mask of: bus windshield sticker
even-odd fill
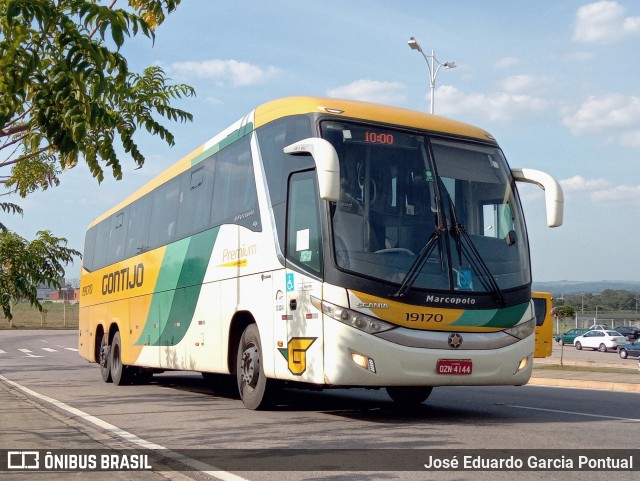
[[[312,251],[310,250],[305,250],[301,252],[300,253],[300,262],[310,262],[312,258]]]
[[[458,290],[473,290],[473,275],[471,270],[465,269],[461,269],[456,271],[457,285]]]
[[[310,230],[308,229],[298,230],[296,237],[296,251],[305,251],[309,249]]]

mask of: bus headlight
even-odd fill
[[[321,301],[316,298],[312,298],[312,304],[326,315],[336,320],[373,335],[374,334],[392,329],[396,326],[379,319],[371,317],[362,313],[345,308],[340,307],[325,301]]]
[[[519,339],[523,339],[533,334],[535,330],[535,318],[525,322],[516,325],[511,328],[503,331]]]

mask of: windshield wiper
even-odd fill
[[[403,297],[413,284],[427,261],[437,243],[439,245],[441,270],[443,267],[443,263],[441,243],[441,235],[444,230],[440,225],[436,225],[435,229],[408,270],[404,277],[400,287],[393,297]]]
[[[505,300],[503,294],[495,278],[472,241],[463,224],[459,223],[456,215],[455,206],[451,198],[447,193],[451,218],[453,222],[453,226],[450,230],[452,236],[455,242],[457,251],[459,264],[461,265],[463,256],[468,260],[471,268],[476,272],[480,274],[480,281],[485,289],[491,292],[495,293],[499,305],[505,305]]]

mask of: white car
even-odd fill
[[[577,350],[581,350],[583,347],[604,352],[610,349],[617,350],[618,346],[627,343],[626,338],[616,331],[608,330],[590,330],[584,334],[575,338],[574,345]]]

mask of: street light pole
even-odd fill
[[[433,48],[431,51],[431,55],[427,56],[422,49],[420,45],[414,37],[410,37],[408,44],[411,49],[419,51],[422,55],[426,62],[429,73],[430,95],[430,113],[433,114],[434,110],[435,85],[437,74],[441,67],[448,69],[456,68],[455,62],[449,61],[441,63],[437,60]]]

